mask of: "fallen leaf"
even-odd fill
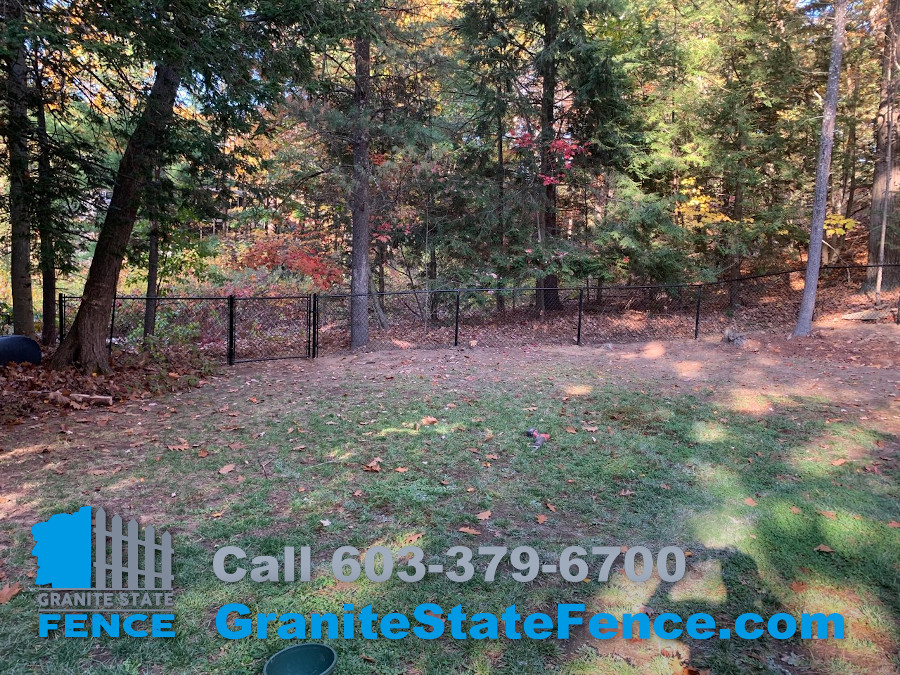
[[[893,528],[900,528],[900,522],[894,521],[890,521],[887,525],[888,527]]]
[[[176,445],[171,445],[165,446],[170,450],[174,451],[178,451],[189,450],[190,446],[189,442],[183,438],[178,438],[179,443]]]
[[[495,454],[487,454],[486,457],[486,459],[493,460],[498,460],[499,458],[499,456]]]
[[[548,518],[546,515],[541,514],[537,516],[537,520],[538,524],[543,524],[547,522]]]
[[[404,546],[413,544],[420,540],[424,535],[424,533],[415,533],[406,537],[403,541]]]
[[[229,443],[228,447],[233,450],[237,450],[242,449],[246,446],[239,442],[235,442],[230,444]]]
[[[443,622],[445,622],[441,614],[437,614],[433,613],[429,610],[425,610],[424,613],[425,615],[438,619]]]
[[[213,518],[220,518],[224,513],[224,511],[221,511],[211,514],[212,519]]]
[[[569,426],[565,428],[566,433],[575,434],[577,433],[577,431],[574,427],[570,426]]]
[[[833,466],[840,466],[844,464],[847,460],[845,458],[841,458],[831,462],[832,467]]]
[[[324,520],[320,520],[320,522],[323,527],[327,527],[331,525],[331,521],[327,519],[322,519]]]
[[[373,460],[364,466],[364,471],[373,472],[380,472],[381,470],[380,463],[384,460],[379,457],[375,457]]]
[[[225,465],[219,469],[219,473],[224,475],[232,471],[236,468],[236,464],[227,464]]]
[[[6,604],[14,597],[21,592],[22,588],[17,581],[11,586],[7,582],[0,590],[0,604]]]
[[[671,490],[671,486],[666,483],[662,483],[660,486],[661,489],[666,490]]]
[[[461,527],[458,531],[469,534],[475,535],[479,535],[482,533],[481,532],[473,528],[469,527]]]
[[[589,433],[593,433],[598,431],[598,427],[596,426],[584,426],[583,425],[582,430]]]
[[[204,458],[208,456],[209,452],[205,449],[201,449],[198,453],[198,457],[200,458]]]
[[[832,520],[836,519],[836,512],[832,511],[817,511],[818,514]]]
[[[618,496],[622,496],[625,497],[634,495],[636,493],[633,491],[624,489],[618,493]]]
[[[548,502],[546,504],[547,507],[550,511],[555,513],[557,510],[557,508],[552,504]]]
[[[808,586],[805,582],[795,581],[790,586],[792,591],[796,593],[801,593],[806,590]]]
[[[469,487],[465,490],[470,493],[475,491],[475,488],[473,487]]]
[[[815,551],[825,552],[828,553],[832,553],[835,551],[826,545],[822,544],[821,544],[814,548]]]
[[[791,506],[790,509],[794,514],[798,514],[802,513],[802,510],[799,508],[795,506]]]
[[[748,497],[744,501],[747,505],[753,507],[757,506],[757,502],[752,498]]]
[[[405,473],[409,471],[410,470],[406,467],[399,467],[395,468],[395,471],[399,473]]]
[[[434,417],[430,416],[426,416],[422,418],[421,423],[424,425],[433,425],[438,423],[438,419]]]
[[[484,521],[490,518],[492,512],[489,509],[478,514],[477,515],[476,517],[480,520]]]
[[[297,490],[298,493],[302,493],[306,491],[308,489],[305,487],[298,487]]]
[[[353,496],[358,497],[362,496],[363,494],[362,490],[357,490],[353,492]]]

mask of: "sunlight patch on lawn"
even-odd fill
[[[730,437],[730,433],[728,429],[725,425],[715,422],[695,421],[692,426],[691,433],[691,440],[698,443],[715,443],[724,442]]]

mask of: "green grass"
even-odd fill
[[[704,390],[691,395],[622,389],[560,363],[548,363],[543,378],[498,377],[451,383],[406,373],[391,379],[348,375],[340,382],[238,383],[213,398],[203,389],[147,410],[139,448],[105,437],[123,470],[112,475],[38,476],[31,482],[30,506],[39,518],[89,502],[129,516],[141,513],[176,535],[176,639],[37,639],[37,611],[30,591],[0,608],[0,670],[12,673],[260,673],[265,658],[288,644],[276,637],[228,641],[215,634],[214,611],[227,602],[244,602],[255,612],[341,612],[344,603],[410,613],[422,601],[498,613],[514,602],[523,613],[574,601],[618,615],[647,605],[655,612],[708,612],[723,623],[745,612],[842,611],[848,619],[848,641],[828,641],[823,650],[801,641],[685,641],[692,666],[721,673],[852,672],[862,664],[892,666],[889,646],[900,640],[900,534],[885,523],[897,519],[898,485],[891,477],[862,471],[862,461],[831,465],[850,446],[876,453],[877,434],[851,421],[826,422],[830,404],[821,398],[770,401],[776,411],[761,415],[738,414]],[[691,551],[689,575],[682,582],[633,584],[617,573],[610,583],[568,584],[551,575],[527,584],[513,583],[505,566],[493,584],[477,579],[458,585],[436,575],[417,583],[336,583],[330,571],[330,552],[346,543],[362,549],[377,543],[397,549],[416,532],[428,562],[446,562],[440,554],[453,545],[531,545],[549,560],[568,545],[645,545],[654,550],[674,544]],[[678,657],[653,643],[627,643],[628,661],[597,641],[574,645],[558,641],[336,640],[341,673],[678,673]],[[313,546],[315,567],[311,583],[223,584],[211,574],[212,552],[224,544],[241,546],[251,555],[280,555],[284,546]],[[11,544],[4,563],[8,579],[21,578],[33,566],[27,529],[5,523],[0,532]],[[533,426],[552,433],[550,444],[533,451],[521,432]],[[179,437],[210,451],[209,457],[164,448]],[[381,473],[365,472],[362,466],[381,456]],[[459,532],[464,525],[483,531],[478,537]],[[217,473],[228,462],[238,467],[227,475]],[[436,425],[420,424],[426,414],[438,418]],[[493,513],[485,523],[475,517],[487,509]],[[834,553],[813,550],[823,543]]]

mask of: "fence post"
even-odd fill
[[[228,325],[227,348],[227,362],[229,366],[234,365],[235,359],[235,299],[233,294],[228,296]]]
[[[313,295],[313,305],[312,328],[312,358],[317,358],[318,354],[318,337],[319,315],[318,305],[319,297],[317,293]]]
[[[702,293],[703,285],[699,284],[697,287],[697,297],[695,317],[695,323],[694,338],[696,341],[699,337],[700,326],[701,310]]]
[[[114,300],[112,310],[110,327],[109,334],[109,344],[108,351],[111,356],[112,352],[116,311],[116,306],[117,292],[114,292]]]
[[[459,321],[460,299],[460,291],[457,290],[456,294],[455,305],[455,328],[454,347],[458,347],[459,329]]]
[[[58,310],[59,318],[58,316],[59,332],[59,341],[61,344],[65,336],[65,297],[63,293],[58,293]]]
[[[577,335],[576,344],[580,346],[582,342],[582,329],[583,307],[584,289],[580,287],[579,291],[578,306],[578,314]]]
[[[312,358],[312,293],[306,296],[307,303],[306,312],[306,354],[307,358]]]
[[[895,318],[895,323],[900,326],[900,296],[898,296],[897,314]]]

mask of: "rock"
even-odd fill
[[[724,330],[722,341],[728,344],[733,344],[737,346],[743,345],[746,339],[745,336],[738,333],[733,329],[729,327]]]
[[[18,335],[0,337],[0,366],[6,365],[10,362],[40,364],[42,356],[40,347],[37,342],[29,337]]]

